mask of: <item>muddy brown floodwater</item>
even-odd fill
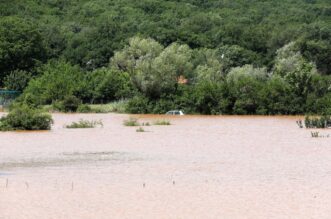
[[[41,132],[14,132],[0,133],[0,219],[78,219],[141,218],[145,219],[180,218],[184,219],[201,218],[241,219],[246,218],[256,219],[277,218],[310,218],[326,219],[331,218],[331,138],[312,138],[309,130],[298,128],[295,122],[298,117],[200,116],[166,117],[173,124],[169,126],[154,126],[144,127],[147,132],[141,133],[136,132],[136,127],[123,127],[122,122],[129,115],[107,114],[54,114],[55,124],[51,131]],[[64,125],[81,119],[103,120],[104,128],[86,129],[64,129]],[[141,121],[150,122],[165,116],[139,116]],[[320,130],[320,134],[325,135],[331,134],[331,130]]]

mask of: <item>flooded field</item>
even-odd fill
[[[155,126],[143,127],[147,132],[140,133],[136,132],[136,127],[125,127],[122,123],[129,115],[105,114],[53,114],[55,122],[52,131],[38,132],[14,132],[0,133],[0,219],[65,219],[154,218],[213,218],[236,219],[249,218],[253,219],[278,218],[331,218],[331,138],[312,138],[309,130],[297,128],[296,117],[200,116],[166,117],[172,122],[171,126]],[[103,120],[104,127],[92,129],[65,129],[64,125],[80,119]],[[165,116],[138,116],[142,122],[152,122]],[[331,130],[319,130],[322,135],[331,134]]]

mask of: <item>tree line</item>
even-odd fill
[[[136,113],[163,113],[171,109],[182,109],[189,113],[214,114],[283,114],[326,113],[331,107],[330,91],[331,43],[331,6],[328,0],[295,0],[267,1],[185,0],[170,1],[152,0],[143,0],[138,2],[133,0],[98,0],[94,1],[82,0],[69,1],[61,0],[28,0],[24,2],[16,0],[10,2],[0,1],[0,87],[24,92],[19,100],[35,106],[50,104],[62,100],[69,95],[77,97],[84,103],[105,103],[128,98],[127,112]]]

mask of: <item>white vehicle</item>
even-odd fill
[[[171,110],[173,111],[169,111],[165,114],[168,115],[180,115],[181,116],[185,114],[181,111],[179,110]]]

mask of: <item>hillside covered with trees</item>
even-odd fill
[[[163,113],[172,109],[182,109],[188,113],[215,114],[302,114],[306,113],[331,114],[331,2],[327,0],[178,0],[40,0],[12,1],[0,0],[0,87],[11,90],[17,90],[23,92],[18,101],[34,106],[53,104],[70,96],[74,96],[84,103],[104,103],[126,99],[128,113]]]

